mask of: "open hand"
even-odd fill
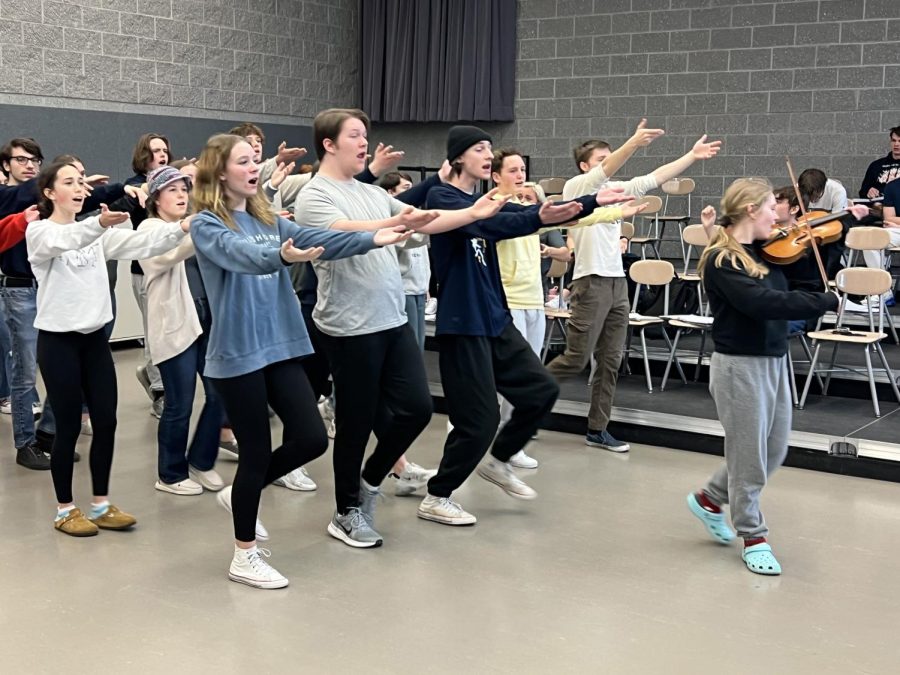
[[[324,247],[313,247],[305,249],[299,249],[294,246],[292,238],[288,238],[280,248],[281,257],[286,261],[290,263],[305,262],[314,260],[320,257],[324,252]]]
[[[471,214],[475,220],[480,220],[494,216],[508,202],[511,197],[510,195],[499,195],[499,188],[494,188],[477,200],[469,209]]]
[[[385,145],[382,143],[378,143],[369,167],[372,174],[378,177],[391,170],[401,161],[405,154],[403,151],[395,151],[392,145]]]
[[[135,199],[142,208],[145,207],[148,194],[141,188],[136,187],[131,185],[129,185],[124,188],[125,193]]]
[[[621,205],[623,219],[631,218],[636,215],[644,211],[649,206],[645,201],[644,203],[638,204],[629,203]]]
[[[106,204],[101,204],[101,212],[99,218],[99,222],[102,227],[107,228],[112,227],[125,222],[130,218],[128,212],[110,211]]]
[[[278,147],[276,158],[276,164],[288,164],[302,157],[307,154],[306,148],[296,147],[287,148],[285,141],[282,141]]]
[[[287,176],[294,172],[295,162],[291,162],[286,165],[283,162],[278,164],[270,179],[270,183],[273,189],[277,189],[283,182]]]
[[[707,136],[705,133],[694,145],[691,152],[695,160],[705,160],[714,157],[718,152],[722,142],[720,141],[713,141],[707,142]]]
[[[91,175],[84,178],[84,182],[89,185],[95,186],[98,185],[104,185],[108,184],[109,180],[109,176],[98,174],[94,174],[96,175]]]
[[[637,126],[634,134],[629,140],[630,144],[636,147],[643,147],[649,145],[652,141],[661,136],[666,132],[662,129],[655,128],[651,129],[646,128],[647,120],[643,117]]]
[[[385,246],[400,243],[408,239],[415,232],[402,225],[377,230],[374,235],[374,243],[378,246]]]
[[[582,207],[580,203],[573,201],[558,203],[547,201],[541,205],[538,213],[541,221],[544,225],[558,224],[568,222],[577,217],[582,212]]]
[[[634,197],[630,195],[626,195],[623,188],[618,187],[616,188],[604,188],[599,190],[596,194],[596,201],[599,206],[603,206],[617,204],[624,202],[632,201]]]
[[[23,215],[27,223],[30,223],[40,219],[38,208],[36,205],[32,205],[23,211]]]
[[[414,230],[426,226],[441,215],[436,211],[427,211],[408,206],[396,216],[398,223],[406,229],[410,229]]]
[[[870,210],[868,206],[860,204],[849,204],[847,209],[858,221],[866,217],[870,214]]]

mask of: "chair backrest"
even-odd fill
[[[635,227],[633,223],[624,220],[621,224],[621,236],[629,240],[633,238],[635,231]]]
[[[540,180],[539,184],[543,189],[546,195],[557,195],[562,194],[566,179],[559,177],[553,177]]]
[[[846,244],[847,248],[857,250],[882,250],[887,248],[891,245],[889,232],[882,227],[853,227],[849,229],[846,238]]]
[[[691,246],[696,246],[704,249],[709,243],[709,238],[706,233],[706,231],[702,224],[691,224],[684,228],[682,235],[685,243]]]
[[[653,195],[649,195],[637,199],[634,201],[634,205],[638,205],[646,203],[648,207],[640,214],[645,217],[651,217],[658,213],[662,206],[662,200],[659,196]]]
[[[629,275],[637,284],[653,286],[658,286],[665,285],[671,282],[675,274],[674,267],[670,262],[657,260],[641,260],[633,263],[629,269]]]
[[[837,274],[836,281],[838,290],[846,294],[868,296],[881,295],[890,289],[892,285],[892,279],[890,273],[882,269],[854,267],[841,269]]]
[[[669,180],[663,183],[660,187],[666,194],[673,195],[687,195],[693,192],[695,188],[695,181],[690,178],[682,178],[678,177]]]
[[[564,277],[568,270],[569,262],[553,259],[551,259],[551,264],[546,276],[548,279]]]

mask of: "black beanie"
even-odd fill
[[[474,126],[464,125],[452,126],[448,133],[447,142],[447,158],[451,163],[472,146],[481,141],[487,141],[492,143],[492,137],[482,129]]]

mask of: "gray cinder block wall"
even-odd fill
[[[693,210],[695,217],[703,203],[717,203],[726,184],[740,175],[763,175],[781,184],[787,175],[783,155],[790,154],[797,170],[813,166],[842,181],[853,197],[869,161],[888,152],[888,128],[900,124],[900,0],[787,0],[760,3],[747,0],[519,0],[516,123],[486,126],[497,136],[496,144],[513,144],[532,157],[532,177],[568,176],[575,172],[570,148],[587,137],[600,137],[619,145],[642,116],[667,130],[667,135],[633,158],[625,167],[624,175],[644,173],[684,153],[703,132],[725,141],[720,157],[686,172],[699,184]],[[380,125],[374,135],[406,148],[408,163],[434,163],[442,159],[446,125]]]
[[[261,122],[308,124],[317,111],[327,106],[352,104],[357,99],[357,0],[1,0],[0,5],[0,98],[2,102],[52,107],[71,107],[178,116],[205,116],[226,119],[250,117]]]

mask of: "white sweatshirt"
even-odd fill
[[[90,333],[100,329],[113,318],[106,261],[141,259],[158,255],[176,246],[185,235],[178,223],[166,224],[146,231],[134,231],[130,226],[119,228],[103,228],[97,216],[78,222],[64,225],[48,220],[42,220],[30,223],[26,231],[28,258],[38,284],[35,327],[44,331]]]
[[[625,277],[620,247],[621,221],[610,223],[600,223],[589,226],[571,229],[568,234],[573,238],[575,246],[575,263],[573,273],[573,279],[594,275],[602,277]],[[610,181],[599,164],[588,172],[569,179],[564,186],[563,198],[569,200],[595,192],[602,188],[623,188],[624,194],[640,198],[649,191],[658,187],[655,177],[651,174],[634,178],[628,181]]]

